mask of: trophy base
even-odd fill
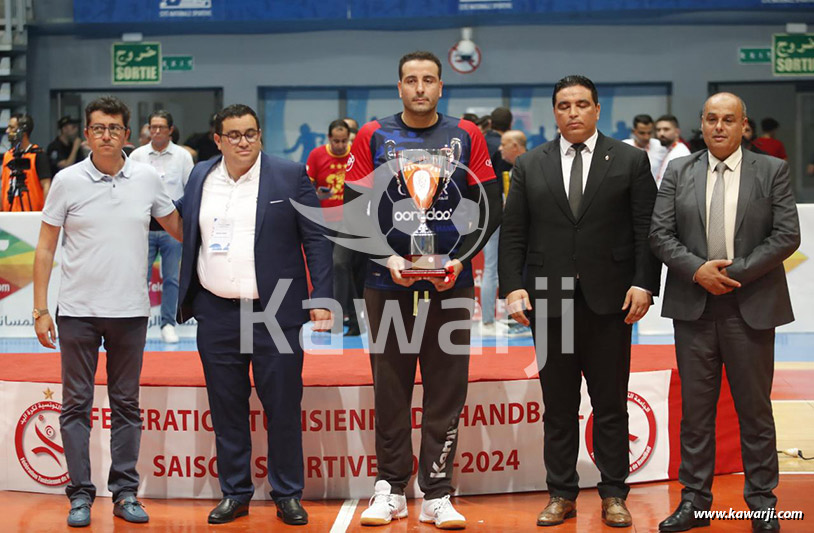
[[[408,278],[425,277],[433,277],[444,278],[450,274],[442,265],[449,259],[445,256],[437,255],[414,255],[412,254],[405,257],[412,262],[412,267],[401,271],[402,277]]]
[[[432,277],[443,278],[449,275],[449,272],[444,269],[421,269],[416,268],[412,269],[406,269],[401,271],[402,278],[423,278]]]

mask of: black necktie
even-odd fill
[[[574,217],[578,216],[580,205],[582,200],[583,192],[582,184],[583,178],[583,162],[581,152],[586,146],[582,143],[578,143],[571,145],[575,151],[575,154],[570,173],[569,190],[569,203]]]

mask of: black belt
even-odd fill
[[[257,311],[263,311],[262,305],[260,299],[238,298],[225,298],[221,297],[202,287],[201,286],[201,290],[220,300],[225,303],[228,303],[236,307],[240,306],[242,301],[247,301],[251,302],[254,310]]]

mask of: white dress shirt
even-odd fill
[[[260,156],[251,168],[236,181],[229,176],[223,161],[214,167],[204,181],[199,219],[201,239],[197,265],[197,273],[201,284],[205,289],[222,298],[259,298],[256,279],[254,250],[255,228],[260,170]],[[216,219],[229,221],[232,229],[228,252],[212,252],[210,246]]]
[[[560,141],[561,163],[563,175],[563,181],[567,197],[569,193],[570,175],[575,155],[575,151],[572,143],[568,141],[562,136],[560,136]],[[583,163],[582,170],[582,190],[584,192],[590,167],[598,136],[598,130],[583,143],[586,147],[581,150],[581,155]]]
[[[158,151],[149,143],[135,149],[129,157],[135,161],[147,163],[154,167],[158,172],[168,192],[173,200],[179,200],[183,195],[185,187],[194,164],[190,152],[170,141],[164,150]]]
[[[724,201],[724,225],[726,250],[728,259],[734,259],[734,238],[741,171],[742,153],[741,146],[723,161],[727,167],[724,173],[724,186],[725,190]],[[720,160],[708,152],[709,165],[707,170],[706,193],[706,218],[707,224],[709,219],[710,207],[714,185],[717,178],[715,168]],[[706,230],[708,235],[708,223]]]

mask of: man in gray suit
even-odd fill
[[[696,517],[694,511],[711,509],[715,452],[715,416],[723,365],[726,369],[740,424],[742,456],[745,473],[745,499],[751,510],[770,510],[776,508],[775,488],[779,480],[775,429],[770,398],[773,376],[775,327],[793,321],[783,262],[800,244],[799,220],[791,189],[787,162],[741,149],[742,130],[747,120],[745,104],[734,94],[718,93],[706,100],[702,115],[702,131],[708,149],[669,163],[654,208],[650,237],[651,249],[668,267],[662,314],[674,320],[677,361],[682,386],[681,461],[678,478],[684,487],[681,502],[674,513],[658,525],[660,531],[683,531],[710,523]],[[753,531],[778,531],[779,523],[773,516],[752,522]]]

